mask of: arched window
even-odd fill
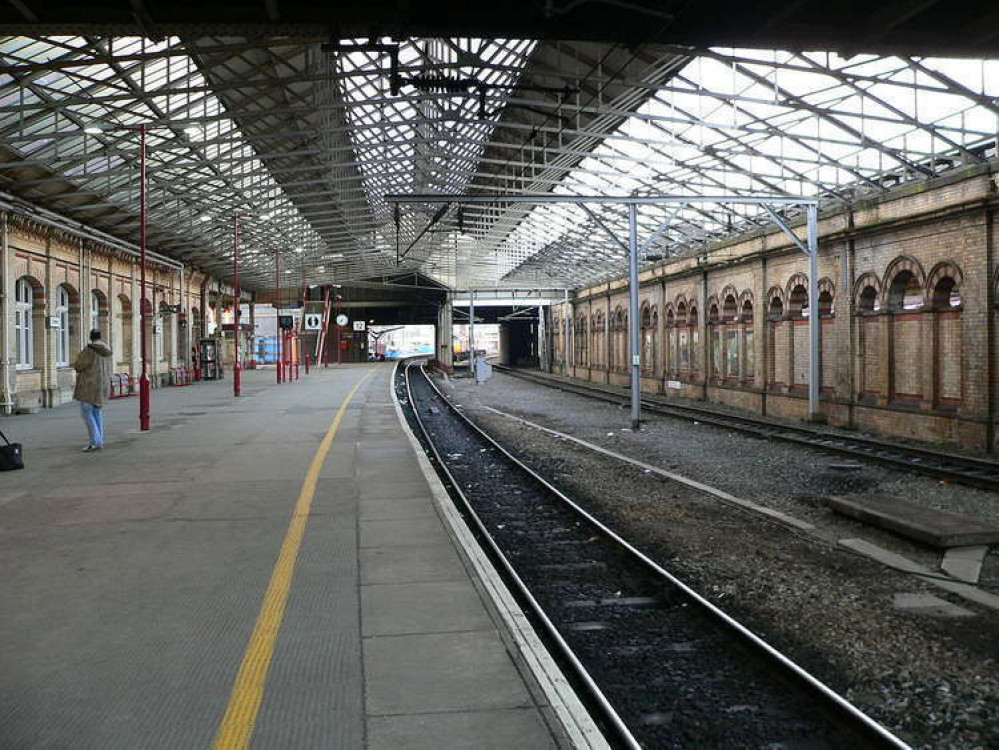
[[[797,318],[805,318],[809,317],[809,304],[807,287],[802,284],[798,284],[791,288],[789,296],[789,311],[792,317]]]
[[[902,270],[893,278],[889,291],[888,304],[889,310],[895,312],[920,310],[923,306],[923,289],[919,279],[912,271]]]
[[[15,288],[15,329],[16,369],[32,369],[34,365],[34,309],[34,290],[28,278],[22,278],[17,281]]]
[[[962,308],[962,298],[956,280],[948,275],[940,279],[936,284],[933,290],[932,303],[933,309],[939,311],[947,311]]]
[[[171,322],[172,315],[169,304],[166,300],[161,300],[159,304],[158,313],[155,323],[157,325],[159,349],[157,353],[158,360],[168,361],[172,358],[173,352],[173,344]]]
[[[707,322],[709,327],[708,335],[709,339],[710,373],[712,377],[720,379],[723,375],[724,369],[722,331],[720,325],[720,317],[719,306],[715,300],[709,298]]]
[[[890,336],[888,343],[890,402],[897,404],[919,404],[923,399],[925,382],[922,376],[922,365],[924,361],[924,317],[922,313],[924,306],[923,276],[921,270],[906,259],[902,259],[890,271],[899,268],[889,279],[887,305],[890,315]]]
[[[767,317],[771,321],[780,321],[783,317],[783,302],[778,296],[771,299]]]
[[[934,313],[929,323],[933,326],[933,373],[935,404],[937,408],[952,410],[958,408],[963,399],[963,370],[964,348],[962,344],[962,299],[960,291],[963,275],[961,269],[954,263],[946,261],[937,265],[930,274],[928,285],[931,306]]]
[[[576,350],[576,363],[581,366],[585,366],[589,364],[588,357],[588,342],[587,319],[585,315],[579,315],[577,322],[577,326],[575,342]]]
[[[689,343],[689,360],[691,373],[696,373],[699,371],[700,341],[700,336],[698,310],[695,304],[691,303],[688,310],[687,321],[688,329],[690,334]]]
[[[738,314],[737,302],[734,295],[729,295],[724,298],[722,315],[725,322],[733,322]]]
[[[640,316],[641,329],[641,368],[644,375],[652,375],[655,370],[656,361],[655,350],[656,346],[655,337],[656,324],[654,326],[652,309],[647,303],[642,306]]]
[[[60,285],[57,289],[56,296],[56,307],[55,312],[59,322],[59,327],[57,331],[56,354],[56,366],[61,367],[68,367],[70,356],[70,293],[64,285]]]
[[[123,372],[131,372],[133,353],[133,309],[131,301],[125,294],[119,294],[115,299],[116,312],[114,324],[115,328],[113,335],[115,353],[117,357],[117,368]]]
[[[819,295],[819,311],[820,317],[831,317],[834,313],[834,299],[832,293],[827,290],[822,290]]]
[[[667,306],[665,315],[666,335],[666,349],[665,368],[667,372],[674,372],[677,368],[676,341],[677,337],[676,326],[676,318],[672,306]]]
[[[858,298],[857,305],[857,311],[862,314],[872,314],[880,311],[880,302],[878,293],[876,288],[870,285],[863,288]]]
[[[764,370],[768,387],[774,390],[778,391],[787,386],[790,364],[789,359],[790,353],[788,336],[786,332],[784,290],[779,287],[773,287],[768,293],[768,302],[766,311],[767,325],[767,337],[770,343],[767,349]]]
[[[755,378],[755,348],[754,325],[754,315],[753,303],[751,299],[747,298],[742,305],[741,320],[743,333],[744,365],[744,377],[747,383],[752,384]]]
[[[102,336],[106,336],[104,321],[105,317],[106,305],[105,299],[102,293],[97,290],[93,290],[90,296],[89,319],[89,331],[97,330],[101,332]]]

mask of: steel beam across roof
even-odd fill
[[[150,247],[227,278],[231,264],[231,214],[240,212],[247,288],[263,289],[274,283],[272,248],[286,248],[285,283],[361,281],[416,271],[452,287],[581,286],[622,273],[627,204],[657,204],[664,194],[681,203],[667,221],[663,206],[652,205],[638,217],[639,231],[652,239],[647,252],[672,256],[763,225],[794,220],[802,199],[824,206],[882,194],[892,187],[995,159],[999,150],[999,61],[692,47],[673,44],[413,36],[332,39],[317,32],[241,36],[207,28],[175,36],[11,36],[0,38],[0,189],[130,242],[137,235],[137,145],[127,132],[85,133],[84,128],[151,123],[161,127],[148,136]],[[462,206],[434,218],[432,208],[402,203],[411,195]],[[755,205],[760,194],[771,195],[775,215]],[[745,197],[718,203],[711,196]]]

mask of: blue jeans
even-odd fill
[[[82,416],[87,426],[90,438],[90,444],[96,447],[102,447],[104,440],[104,419],[102,407],[81,401],[80,404]]]

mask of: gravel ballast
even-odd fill
[[[843,459],[818,451],[750,438],[720,429],[667,418],[650,417],[639,434],[626,429],[628,413],[617,407],[496,374],[488,384],[476,387],[468,380],[450,380],[445,387],[473,419],[637,546],[915,746],[929,748],[982,748],[999,746],[996,710],[999,688],[995,665],[999,650],[997,613],[950,595],[940,589],[834,546],[837,538],[860,536],[935,568],[940,554],[833,514],[826,508],[824,497],[877,491],[984,518],[999,518],[993,495],[869,465],[846,471],[831,467]],[[804,534],[721,503],[709,496],[496,414],[485,407],[492,407],[685,476],[817,525],[820,534]],[[927,593],[961,605],[971,616],[944,618],[895,609],[895,594]],[[988,559],[982,586],[994,588],[995,555]]]

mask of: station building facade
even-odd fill
[[[0,211],[0,283],[2,310],[0,324],[0,413],[14,413],[59,405],[71,399],[76,377],[71,362],[89,340],[89,331],[98,329],[114,351],[112,372],[130,375],[137,380],[141,367],[140,265],[136,253],[108,236],[106,243],[95,233],[16,212]],[[223,297],[212,277],[165,257],[147,255],[147,363],[152,386],[170,383],[173,369],[190,363],[192,347],[203,332],[203,312]]]
[[[651,266],[641,274],[640,310],[642,388],[650,392],[719,403],[762,414],[799,419],[808,418],[809,318],[816,313],[821,319],[821,394],[823,415],[829,424],[989,452],[998,452],[996,401],[999,384],[999,285],[996,211],[999,205],[999,162],[899,188],[877,198],[820,214],[819,299],[808,300],[808,258],[778,229],[756,232]],[[629,312],[627,278],[578,290],[570,304],[553,307],[552,361],[554,370],[595,382],[624,385],[630,381]]]

